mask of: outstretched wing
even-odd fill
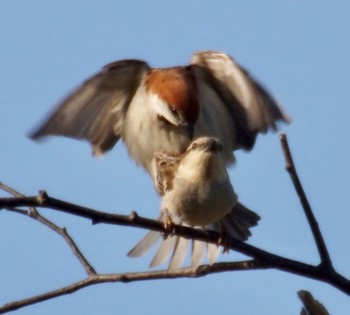
[[[112,148],[122,135],[124,119],[126,113],[129,105],[140,83],[150,68],[144,61],[131,59],[120,61],[106,65],[102,71],[85,82],[66,99],[58,107],[40,127],[31,134],[31,138],[36,139],[51,135],[57,135],[80,139],[84,139],[90,142],[93,146],[93,153],[99,155]]]
[[[206,132],[205,128],[211,128],[210,132],[214,133],[223,143],[224,147],[227,148],[227,139],[231,142],[229,147],[235,150],[240,148],[251,149],[254,145],[257,133],[266,133],[269,128],[276,129],[276,121],[282,121],[289,122],[289,118],[283,111],[277,102],[269,93],[240,66],[229,56],[223,53],[214,51],[201,51],[193,54],[191,60],[196,78],[198,93],[202,114],[203,133]],[[219,126],[216,122],[220,122]]]

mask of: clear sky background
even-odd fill
[[[143,216],[157,217],[159,209],[159,200],[147,175],[130,160],[121,142],[103,159],[92,159],[89,144],[69,139],[53,138],[41,145],[28,140],[27,135],[67,93],[107,63],[124,58],[146,59],[153,66],[186,65],[193,51],[207,49],[223,50],[231,55],[275,94],[293,119],[293,124],[281,128],[287,133],[298,170],[337,270],[350,278],[350,190],[350,1],[207,1],[134,1],[67,1],[21,1],[0,1],[0,180],[25,194],[32,195],[45,188],[52,196],[105,211],[128,214],[135,209]],[[19,310],[15,314],[218,314],[299,314],[301,306],[296,294],[299,289],[309,290],[327,307],[331,314],[350,314],[350,298],[327,284],[273,270],[217,274],[200,279],[167,280],[124,284],[117,283],[93,286],[68,296],[61,297]],[[251,154],[237,153],[238,162],[229,174],[242,203],[258,212],[262,218],[249,243],[280,255],[312,264],[318,263],[318,254],[306,220],[287,174],[277,133],[259,137],[255,150]],[[58,288],[84,278],[85,274],[61,238],[38,223],[20,215],[0,211],[0,304]],[[65,226],[98,271],[106,273],[146,270],[152,254],[140,259],[128,259],[125,253],[145,234],[144,230],[115,226],[91,225],[90,221],[49,210],[41,211],[60,226]],[[243,256],[233,252],[220,257],[220,261],[241,260]]]

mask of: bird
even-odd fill
[[[157,152],[164,152],[174,156],[183,154],[195,138],[210,137],[218,139],[223,148],[222,155],[226,167],[235,163],[235,151],[241,149],[249,151],[253,149],[258,134],[267,133],[269,129],[276,130],[279,122],[291,122],[290,118],[271,94],[245,69],[226,53],[212,50],[194,52],[188,65],[165,68],[152,68],[146,61],[137,59],[125,59],[108,64],[98,73],[89,78],[67,96],[29,136],[35,141],[51,136],[61,136],[84,140],[91,142],[93,155],[100,156],[111,150],[120,139],[123,141],[131,158],[149,174],[159,195],[163,193],[157,179]],[[236,212],[246,213],[244,206],[237,203]],[[161,246],[171,248],[168,243],[176,238],[169,238]],[[159,219],[164,221],[165,217],[161,214]],[[180,238],[183,248],[185,242]],[[204,252],[198,249],[193,252]]]
[[[135,59],[125,59],[108,64],[98,73],[87,80],[67,97],[29,136],[35,141],[50,136],[62,136],[85,140],[91,143],[93,155],[101,156],[111,149],[121,138],[126,146],[129,154],[135,162],[149,173],[154,183],[156,182],[156,171],[154,153],[160,151],[176,154],[184,153],[192,140],[202,136],[216,137],[223,146],[225,164],[230,165],[235,162],[234,151],[240,149],[249,150],[253,148],[258,133],[265,133],[270,129],[276,130],[278,121],[290,122],[289,117],[268,91],[228,54],[218,51],[199,51],[192,54],[189,65],[164,68],[151,68],[146,61]]]
[[[155,153],[157,176],[156,184],[162,198],[161,205],[161,217],[164,221],[168,217],[178,224],[203,229],[209,229],[219,232],[223,240],[227,240],[232,237],[239,240],[244,241],[251,235],[249,228],[257,225],[260,218],[256,213],[248,209],[238,202],[238,198],[231,183],[225,164],[223,147],[217,138],[210,137],[199,137],[192,142],[184,153],[179,156],[162,151]],[[181,266],[185,258],[190,240],[173,235],[164,239],[150,264],[150,268],[163,264],[171,256],[168,269],[173,270]],[[192,268],[197,268],[204,258],[206,246],[208,250],[209,264],[214,263],[219,253],[219,247],[214,244],[206,244],[200,241],[192,240]],[[160,238],[161,234],[155,231],[149,231],[143,239],[128,253],[128,257],[138,257],[147,253]]]

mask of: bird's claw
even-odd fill
[[[220,237],[218,241],[218,246],[222,246],[223,247],[222,252],[223,254],[227,253],[228,254],[231,247],[231,239],[230,235],[229,235],[222,230],[220,232]]]
[[[174,233],[175,225],[172,219],[172,217],[167,209],[164,210],[164,215],[165,213],[163,224],[164,222],[164,226],[165,232],[164,230],[163,237],[165,241],[170,234],[171,237]]]

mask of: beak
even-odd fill
[[[218,152],[223,150],[222,144],[216,139],[214,138],[209,138],[205,146],[205,151],[210,152]]]
[[[191,140],[193,139],[195,126],[194,123],[188,123],[185,125],[184,126],[186,130],[187,134]]]

